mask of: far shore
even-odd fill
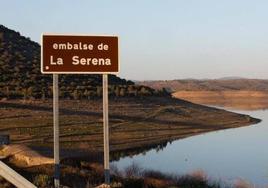
[[[268,109],[268,92],[260,91],[252,91],[240,90],[238,91],[178,91],[173,93],[174,97],[190,101],[199,104],[207,105],[224,107],[229,109],[240,110],[259,110]]]

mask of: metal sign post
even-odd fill
[[[59,188],[60,186],[60,169],[59,150],[59,104],[58,85],[58,74],[53,74],[53,115],[54,133],[54,169],[55,167],[54,174],[54,182],[55,188]]]
[[[44,74],[53,74],[53,112],[54,134],[54,161],[55,165],[54,174],[55,179],[54,182],[56,188],[60,188],[60,169],[59,146],[59,102],[58,79],[58,74],[103,74],[103,123],[104,145],[104,167],[105,183],[110,185],[110,175],[109,152],[109,130],[108,107],[108,74],[115,74],[119,72],[118,36],[90,36],[84,35],[44,34],[42,36],[41,65],[41,72]]]
[[[107,74],[103,74],[103,125],[104,149],[104,168],[105,184],[110,184],[110,172],[109,155],[109,125],[108,108],[108,76]]]

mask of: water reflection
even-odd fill
[[[139,154],[144,155],[146,155],[147,152],[153,150],[157,152],[162,151],[168,144],[172,144],[172,139],[171,141],[167,141],[157,144],[149,145],[145,147],[133,148],[125,150],[119,151],[115,151],[111,153],[111,160],[114,161],[118,161],[123,158],[126,157],[130,157],[130,158],[134,157],[134,156]]]

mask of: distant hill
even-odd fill
[[[219,80],[234,80],[245,79],[247,78],[239,77],[221,77],[223,78],[219,78]]]
[[[20,35],[20,33],[9,29],[2,25],[0,25],[0,98],[52,98],[52,75],[43,75],[40,71],[40,45],[37,43],[32,41],[28,38]],[[75,99],[100,97],[102,94],[102,79],[100,75],[72,75],[60,75],[59,81],[60,93],[60,97],[65,98]],[[120,97],[131,96],[163,96],[170,95],[164,90],[158,91],[147,86],[135,85],[134,82],[125,80],[113,75],[109,75],[109,92],[110,96]]]
[[[268,92],[268,80],[252,79],[237,79],[227,78],[229,79],[224,78],[226,79],[204,80],[197,80],[193,79],[181,80],[159,81],[149,81],[137,82],[137,84],[141,84],[156,89],[161,88],[165,88],[170,91],[172,92],[181,91],[263,91]]]

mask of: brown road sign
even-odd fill
[[[51,35],[45,34],[42,35],[41,64],[41,72],[45,74],[98,74],[119,73],[118,45],[118,37],[114,36],[96,36],[74,35]]]

